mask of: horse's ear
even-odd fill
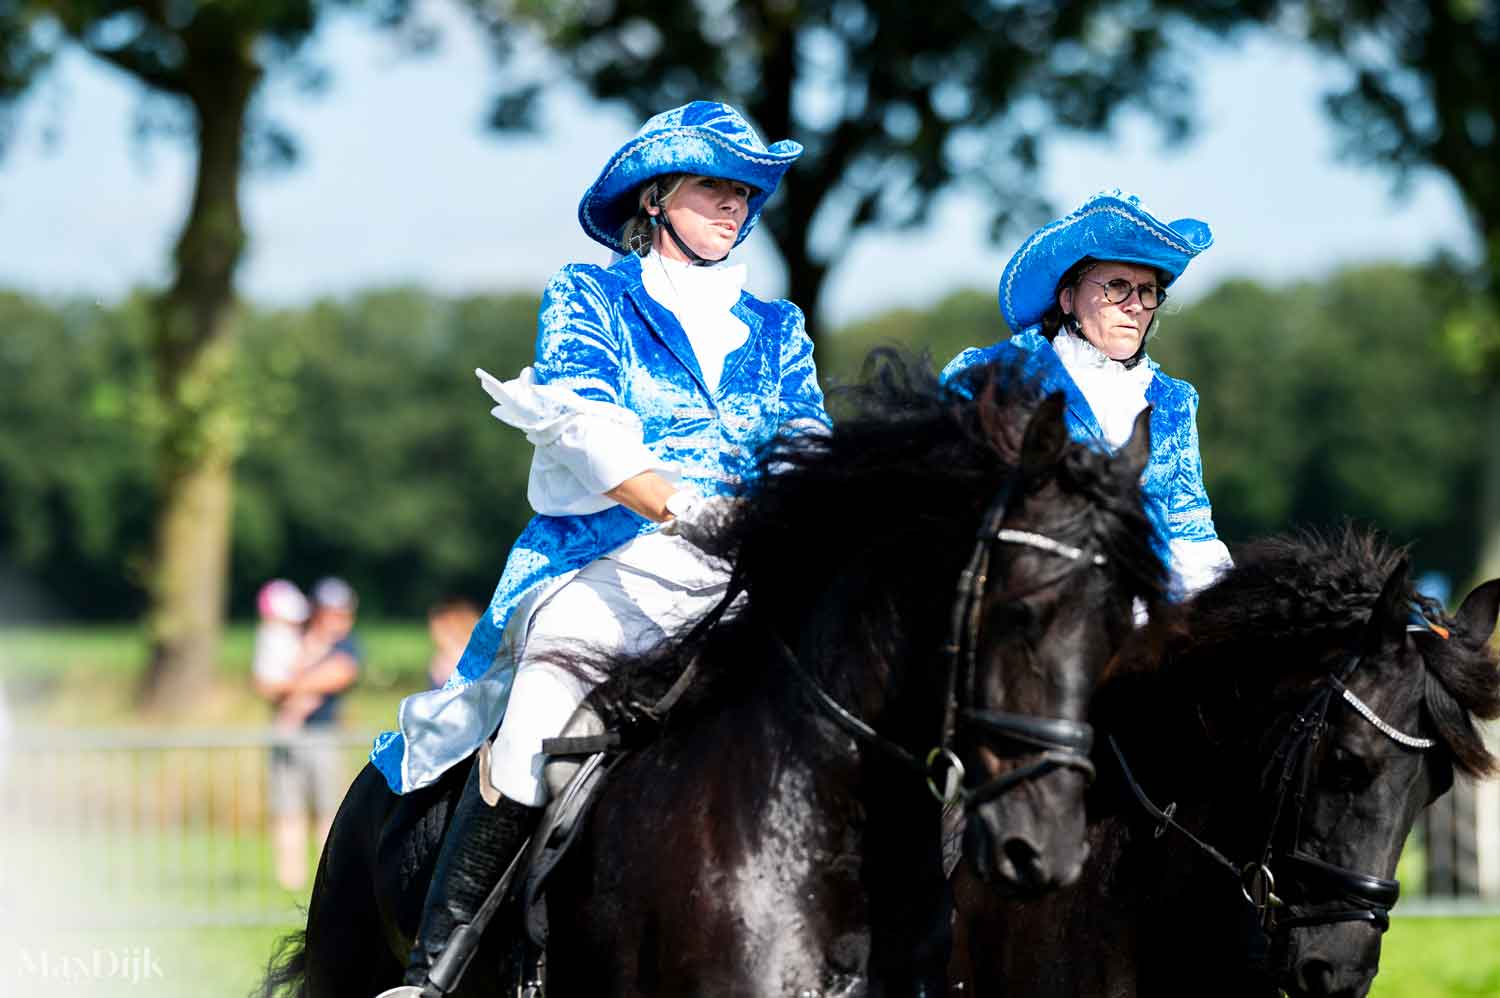
[[[1139,479],[1150,459],[1151,449],[1151,440],[1150,419],[1153,408],[1148,404],[1135,419],[1131,435],[1116,455],[1117,467],[1133,481]]]
[[[1021,468],[1027,472],[1056,464],[1069,440],[1069,436],[1064,416],[1065,400],[1063,393],[1057,392],[1046,397],[1037,408],[1027,424],[1021,447]]]
[[[1487,643],[1494,631],[1497,616],[1500,612],[1500,579],[1493,579],[1475,588],[1464,600],[1457,612],[1457,622],[1466,639],[1478,646]]]
[[[1408,604],[1409,600],[1408,581],[1410,566],[1409,559],[1403,556],[1385,581],[1372,612],[1368,632],[1368,651],[1383,643],[1400,641],[1404,636],[1409,614]]]

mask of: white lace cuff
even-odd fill
[[[503,383],[481,370],[476,370],[486,390],[498,404],[490,411],[498,420],[523,431],[535,448],[528,483],[528,500],[536,512],[546,515],[580,515],[601,511],[617,504],[602,494],[644,471],[654,471],[673,483],[681,479],[680,469],[653,454],[643,443],[643,430],[638,414],[619,405],[583,398],[565,386],[536,384],[533,369],[527,366],[516,379]]]
[[[1183,597],[1188,597],[1215,582],[1222,573],[1234,565],[1227,548],[1219,539],[1203,540],[1172,539],[1169,543],[1172,569],[1180,584]]]

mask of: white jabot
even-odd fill
[[[1068,373],[1083,394],[1100,425],[1111,448],[1118,448],[1128,440],[1136,418],[1147,405],[1145,393],[1154,375],[1151,365],[1143,362],[1130,369],[1109,357],[1082,337],[1061,330],[1053,339],[1052,345]],[[1189,596],[1211,584],[1233,564],[1226,546],[1216,538],[1205,540],[1170,539],[1169,544],[1171,565],[1181,595]],[[1137,606],[1137,624],[1144,613],[1144,607]]]
[[[745,265],[696,266],[685,262],[666,259],[653,249],[642,263],[642,279],[647,292],[658,302],[673,312],[686,333],[709,391],[717,391],[726,357],[745,343],[749,333],[748,326],[730,311],[740,298],[747,276]]]
[[[1153,377],[1153,370],[1148,363],[1143,362],[1130,369],[1109,357],[1082,337],[1062,330],[1053,338],[1052,345],[1070,376],[1083,394],[1098,421],[1111,448],[1118,448],[1128,440],[1136,417],[1146,406],[1145,392]]]

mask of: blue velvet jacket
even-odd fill
[[[801,311],[787,300],[764,302],[744,292],[731,311],[749,327],[746,342],[726,358],[717,390],[709,392],[687,336],[673,313],[650,296],[642,284],[640,258],[629,254],[608,268],[579,264],[563,267],[545,287],[539,312],[534,370],[537,383],[565,386],[585,398],[627,407],[641,418],[645,447],[683,470],[683,481],[704,495],[730,494],[753,471],[757,449],[791,421],[808,420],[829,424]],[[482,615],[446,688],[406,698],[399,712],[399,731],[381,734],[370,758],[398,794],[425,784],[476,749],[502,720],[515,665],[502,647],[502,635],[515,607],[532,591],[582,567],[658,525],[617,504],[597,513],[574,516],[535,515],[513,545],[487,612]]]
[[[1152,408],[1150,420],[1152,454],[1141,481],[1148,514],[1155,527],[1157,552],[1170,563],[1169,541],[1212,541],[1217,539],[1210,502],[1204,486],[1196,418],[1199,395],[1190,383],[1167,375],[1147,357],[1153,376],[1144,396]],[[943,369],[942,378],[946,383],[968,369],[994,361],[1020,364],[1022,376],[1034,379],[1045,393],[1064,392],[1069,429],[1075,440],[1103,449],[1109,449],[1095,414],[1038,326],[1032,326],[1006,341],[961,352]]]

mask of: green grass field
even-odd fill
[[[298,926],[294,923],[187,928],[164,927],[172,910],[219,910],[264,920],[267,912],[295,914],[306,895],[285,893],[271,883],[268,850],[262,831],[203,828],[173,837],[169,847],[190,863],[205,855],[217,857],[218,877],[211,881],[176,879],[121,888],[136,917],[103,930],[46,930],[25,919],[31,894],[12,874],[26,844],[14,836],[0,838],[0,998],[107,998],[148,995],[157,998],[242,998],[258,983],[277,939]],[[143,726],[130,705],[145,647],[140,631],[123,626],[67,629],[0,629],[0,672],[16,722],[58,728]],[[1376,998],[1500,998],[1500,918],[1405,918],[1399,906],[1384,942],[1381,972],[1371,993]],[[424,686],[428,644],[422,624],[396,623],[362,626],[368,664],[360,686],[347,699],[346,725],[370,731],[390,723],[399,697]],[[219,685],[189,723],[194,728],[256,727],[265,723],[265,709],[247,689],[251,629],[240,625],[229,630]],[[79,878],[98,878],[128,867],[120,858],[161,852],[152,833],[139,830],[105,840],[59,839],[54,846],[90,860],[71,865]],[[1415,855],[1406,856],[1401,873],[1408,898],[1416,882]],[[5,831],[5,810],[0,808],[0,834]],[[121,782],[105,773],[104,784]]]

